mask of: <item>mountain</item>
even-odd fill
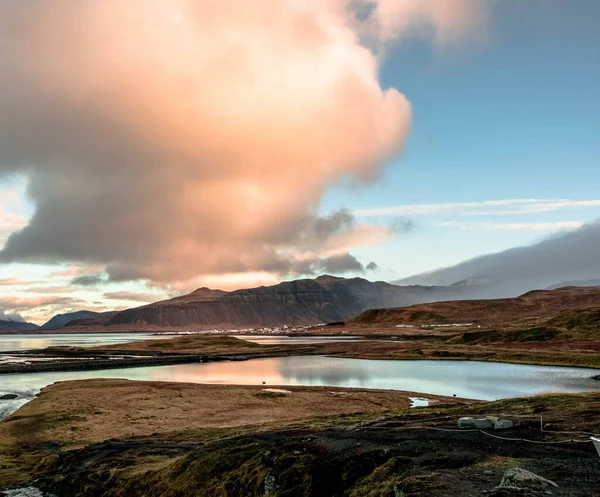
[[[32,323],[19,321],[7,320],[0,320],[0,331],[16,332],[31,331],[37,330],[39,327]]]
[[[67,322],[64,326],[65,329],[68,329],[73,332],[79,329],[85,329],[102,327],[106,325],[108,321],[114,317],[119,311],[107,311],[109,312],[94,313],[95,315],[91,317],[83,318],[79,318],[73,319]]]
[[[58,314],[54,316],[40,327],[40,330],[53,330],[61,328],[65,326],[70,322],[74,320],[87,319],[94,318],[102,314],[101,313],[90,311],[84,310],[80,310],[82,311],[70,312],[71,313]]]
[[[207,327],[253,327],[311,324],[348,320],[368,308],[407,305],[419,302],[428,302],[447,297],[461,290],[420,286],[400,287],[384,282],[371,282],[362,278],[348,279],[326,275],[313,279],[304,279],[280,283],[278,285],[226,292],[202,288],[189,294],[164,301],[120,311],[107,322],[105,326],[142,329],[146,328]]]
[[[563,281],[559,283],[548,286],[546,289],[551,290],[559,288],[570,287],[600,287],[600,279],[587,279],[585,280],[567,281]]]
[[[466,298],[490,298],[513,297],[523,293],[532,288],[545,288],[554,287],[559,282],[600,280],[600,258],[597,251],[600,246],[600,220],[585,224],[581,228],[548,238],[532,245],[514,248],[501,252],[485,255],[468,260],[453,266],[412,276],[392,283],[403,285],[448,285],[467,280],[468,284],[464,294]]]
[[[566,322],[574,323],[576,319],[595,324],[597,311],[592,310],[600,307],[600,287],[566,287],[553,290],[534,290],[515,298],[481,300],[462,300],[427,303],[406,307],[368,310],[355,318],[353,322],[363,324],[416,324],[472,323],[487,326],[517,326],[527,324],[550,323],[556,326],[567,327]],[[548,319],[567,311],[571,312],[563,315],[558,321],[549,323]],[[585,310],[584,314],[576,313],[577,317],[571,313]]]

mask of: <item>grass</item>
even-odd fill
[[[246,496],[309,497],[323,495],[376,497],[433,495],[441,481],[440,472],[448,476],[459,470],[461,475],[508,468],[519,464],[517,459],[493,453],[482,457],[463,450],[451,454],[437,450],[429,453],[403,454],[402,444],[383,442],[392,449],[374,446],[380,427],[397,426],[397,422],[414,423],[433,418],[447,420],[462,415],[507,414],[532,415],[530,422],[533,427],[539,422],[533,413],[542,409],[545,423],[559,429],[600,431],[600,393],[572,395],[566,394],[457,405],[436,405],[416,410],[397,409],[373,413],[357,412],[233,427],[188,429],[121,438],[125,442],[136,442],[130,450],[102,455],[102,445],[97,454],[87,449],[63,453],[60,458],[42,447],[56,440],[57,428],[68,430],[70,425],[83,423],[85,410],[68,413],[50,411],[39,417],[17,414],[12,421],[0,423],[0,463],[0,480],[5,485],[21,484],[44,475],[58,490],[68,488],[71,494],[109,497],[170,495],[179,496],[211,495],[216,497]],[[364,437],[365,447],[355,443],[344,449],[345,439],[366,430],[374,433],[376,438]],[[42,421],[29,439],[20,438],[21,431],[34,419]],[[176,444],[195,445],[196,449],[182,453]],[[348,434],[332,436],[332,442],[325,442],[331,432]],[[62,474],[64,478],[56,479],[55,474]],[[102,439],[112,437],[107,432]]]
[[[367,476],[357,483],[349,494],[349,497],[388,497],[391,495],[396,495],[400,490],[413,464],[411,459],[402,457],[392,457],[385,463],[378,467]]]

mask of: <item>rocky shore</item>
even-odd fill
[[[600,432],[600,393],[546,396],[490,402],[467,402],[461,399],[440,399],[431,407],[408,409],[409,393],[289,386],[276,391],[262,387],[139,382],[120,380],[91,380],[55,384],[0,425],[0,480],[24,487],[32,482],[46,492],[62,495],[116,496],[276,496],[415,497],[505,495],[591,497],[600,486],[599,460],[588,435]],[[478,417],[495,414],[511,419],[515,425],[503,431],[457,429],[457,419],[463,416]]]

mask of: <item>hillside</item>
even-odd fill
[[[14,332],[33,331],[38,329],[39,327],[35,324],[27,322],[8,320],[0,320],[0,332]]]
[[[96,317],[101,313],[85,310],[80,311],[72,312],[68,313],[58,314],[54,316],[40,327],[40,330],[53,330],[61,328],[68,324],[70,322],[74,320],[88,319]]]
[[[508,327],[542,323],[558,327],[566,327],[564,323],[575,318],[582,319],[582,315],[573,315],[572,312],[600,306],[600,287],[565,287],[553,290],[535,290],[515,298],[480,300],[462,300],[427,303],[406,307],[368,310],[355,318],[352,322],[358,324],[384,324],[388,325],[407,324],[421,325],[425,324],[468,323],[489,327],[498,326]],[[571,314],[565,314],[559,319],[559,313],[570,310]],[[554,323],[547,320],[555,317],[558,321]]]
[[[189,294],[168,300],[121,311],[105,324],[109,327],[161,328],[251,327],[315,324],[336,321],[345,321],[370,308],[409,305],[419,302],[433,301],[450,297],[450,290],[439,287],[401,287],[382,282],[371,282],[361,278],[348,279],[330,276],[322,276],[315,279],[306,279],[284,282],[273,286],[239,290],[231,292],[201,288]]]
[[[103,327],[111,319],[116,315],[118,311],[109,311],[107,312],[97,313],[93,316],[85,318],[80,318],[72,319],[65,324],[64,328],[74,331],[80,328],[86,329],[92,327]]]

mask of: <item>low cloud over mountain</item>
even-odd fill
[[[560,282],[576,281],[581,282],[600,279],[600,220],[596,220],[576,230],[557,235],[530,246],[518,247],[501,252],[478,257],[453,266],[414,276],[395,282],[400,284],[449,285],[460,283],[473,286],[479,295],[492,297],[513,296],[535,288],[541,289],[554,286]]]

